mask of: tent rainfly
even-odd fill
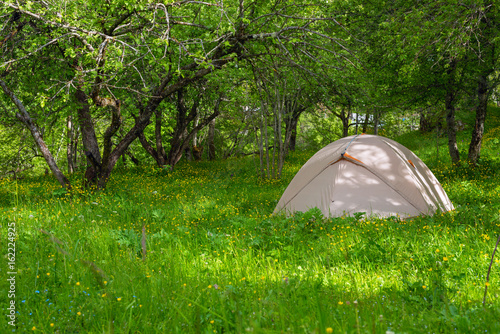
[[[412,152],[402,145],[385,137],[364,134],[342,138],[328,145],[319,151],[300,169],[283,194],[274,212],[284,211],[288,213],[299,211],[303,212],[315,207],[319,208],[326,217],[335,217],[364,212],[369,217],[373,216],[380,217],[398,216],[403,219],[422,215],[430,215],[439,210],[443,212],[453,210],[453,205],[437,179],[425,164]]]

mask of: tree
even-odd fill
[[[307,43],[318,48],[322,39],[330,39],[318,30],[324,26],[337,25],[334,19],[316,16],[314,9],[320,8],[322,2],[310,4],[301,2],[290,4],[278,1],[261,4],[241,0],[227,3],[190,2],[154,3],[144,0],[135,1],[105,2],[93,0],[80,0],[60,6],[58,1],[3,2],[2,15],[10,18],[7,24],[19,39],[18,47],[11,57],[2,57],[2,76],[12,84],[12,88],[32,97],[38,96],[42,99],[72,99],[76,106],[82,141],[88,160],[87,179],[103,189],[118,159],[144,130],[163,101],[215,71],[223,70],[228,63],[241,59],[258,58],[260,50],[256,46],[265,44],[269,41],[290,41],[298,45]],[[24,84],[29,78],[29,67],[34,58],[45,52],[47,56],[45,64],[60,69],[43,73],[52,84],[41,87],[30,87]],[[101,138],[96,134],[94,114],[104,112],[107,117],[107,126]],[[130,128],[115,146],[112,139],[125,123]],[[131,123],[131,117],[134,112],[138,113]],[[23,78],[15,82],[14,77]],[[15,27],[22,24],[22,29]]]
[[[471,140],[469,151],[469,160],[473,163],[477,162],[486,113],[486,106],[489,94],[496,84],[496,79],[492,75],[498,67],[498,7],[493,1],[468,0],[459,2],[446,0],[413,2],[404,0],[395,0],[382,3],[376,2],[352,7],[357,9],[350,18],[350,31],[358,31],[366,43],[365,52],[359,52],[366,59],[377,81],[389,83],[389,87],[382,89],[386,98],[393,104],[405,108],[422,108],[428,105],[441,104],[445,107],[449,150],[452,161],[456,164],[460,159],[456,140],[455,121],[456,107],[472,95],[476,101],[476,125]]]

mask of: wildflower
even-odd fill
[[[50,276],[50,273],[47,273],[47,276]]]
[[[216,284],[213,285],[214,289],[216,289],[216,290],[220,287]]]
[[[80,284],[80,282],[76,282],[76,285],[79,286]]]
[[[208,289],[211,289],[212,287],[212,285],[210,285],[209,284]]]
[[[424,285],[421,287],[424,289],[426,289],[426,286]]]
[[[488,286],[491,284],[488,282],[486,282],[485,285]]]
[[[34,332],[36,329],[36,327],[34,325],[32,329]]]
[[[54,327],[54,323],[51,323],[50,326],[53,327]]]
[[[338,302],[339,305],[343,305],[343,302],[341,301]]]
[[[117,297],[117,301],[121,301],[122,298],[120,296],[118,299]]]
[[[213,324],[214,322],[214,320],[211,320],[210,323]]]
[[[327,327],[329,328],[326,328],[326,333],[333,333],[333,329],[331,327]]]
[[[81,312],[77,312],[77,315],[80,316],[81,314]]]
[[[447,257],[443,257],[443,261],[448,261],[448,258]]]

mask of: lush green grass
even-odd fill
[[[500,165],[494,140],[500,124],[498,109],[491,109],[483,158],[479,167],[449,167],[444,139],[440,139],[440,157],[436,159],[436,135],[403,137],[398,139],[422,157],[432,168],[457,208],[454,212],[407,221],[393,219],[358,221],[352,218],[324,220],[314,211],[288,218],[271,216],[274,206],[294,174],[314,152],[301,152],[290,156],[281,181],[261,181],[256,175],[256,162],[253,157],[209,163],[182,164],[171,174],[150,166],[115,173],[105,192],[91,193],[75,189],[71,194],[62,194],[53,179],[44,177],[16,182],[0,179],[1,254],[7,254],[7,224],[14,222],[18,233],[16,244],[16,296],[18,332],[69,333],[226,333],[230,332],[277,333],[346,333],[427,332],[500,333],[500,265],[497,257],[492,269],[486,307],[482,303],[489,261],[500,229]],[[7,258],[3,257],[0,301],[7,306]],[[470,129],[459,134],[459,142],[469,140]],[[142,253],[143,224],[147,251],[145,260]],[[4,317],[0,326],[0,332],[11,329]]]

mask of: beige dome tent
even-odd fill
[[[398,143],[385,137],[364,134],[342,138],[328,145],[319,151],[300,169],[283,194],[274,212],[276,213],[284,210],[288,213],[299,211],[304,212],[317,206],[325,216],[335,217],[363,212],[368,216],[388,217],[395,216],[406,218],[434,213],[438,210],[443,211],[453,210],[453,206],[447,195],[436,178],[426,165],[410,150]]]

